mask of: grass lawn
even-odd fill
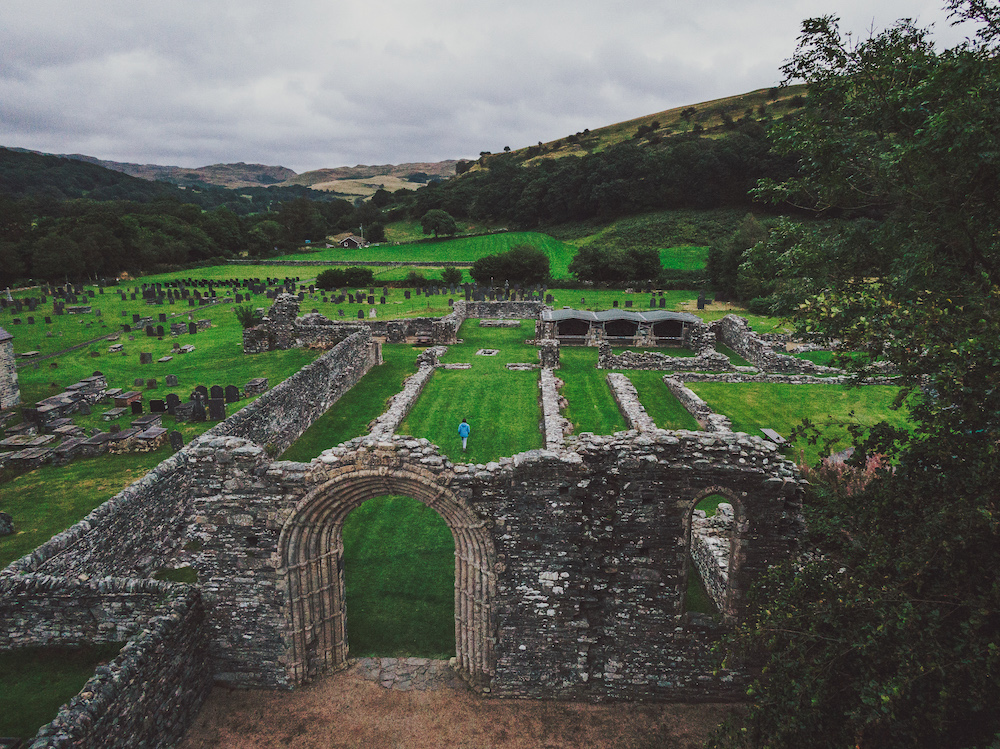
[[[483,463],[543,446],[538,401],[538,371],[509,371],[503,366],[509,362],[537,362],[537,349],[522,342],[533,335],[533,321],[522,321],[519,328],[480,328],[477,320],[467,320],[461,328],[458,336],[464,343],[450,347],[442,362],[471,363],[473,368],[466,370],[437,370],[397,432],[429,439],[454,462]],[[467,418],[472,427],[467,452],[463,454],[457,430],[462,418]],[[483,348],[500,350],[497,356],[477,356],[476,351]]]
[[[295,254],[279,256],[276,260],[325,260],[348,261],[363,266],[366,262],[405,261],[433,262],[437,261],[472,262],[482,257],[507,251],[519,244],[529,244],[541,250],[549,257],[551,275],[555,278],[568,278],[568,266],[576,251],[575,247],[540,232],[503,232],[495,234],[473,237],[460,237],[408,244],[392,245],[385,244],[357,250],[337,248],[301,255]]]
[[[122,648],[122,643],[104,645],[31,647],[0,653],[0,715],[0,736],[27,738],[33,737],[40,727],[54,719],[60,707],[76,695],[93,675],[97,666],[113,659]]]
[[[388,399],[402,390],[404,380],[416,371],[415,363],[419,350],[403,344],[385,344],[383,348],[383,364],[374,368],[323,415],[313,423],[299,439],[281,456],[282,460],[306,462],[319,455],[323,450],[368,432],[368,423],[384,412]]]
[[[441,516],[415,499],[401,496],[382,496],[367,501],[348,515],[343,526],[344,564],[348,639],[351,657],[374,656],[414,656],[448,658],[455,654],[454,588],[455,582],[455,550],[453,536]]]
[[[715,347],[717,352],[726,355],[734,366],[753,366],[753,365],[727,346],[717,342]]]
[[[826,434],[840,438],[835,450],[850,446],[847,429],[829,422],[853,420],[868,426],[884,420],[898,427],[907,427],[907,413],[905,407],[894,412],[890,407],[899,389],[893,386],[866,386],[849,389],[838,385],[794,385],[751,383],[687,383],[690,388],[710,405],[715,412],[724,414],[731,419],[734,430],[761,436],[760,428],[771,428],[787,438],[793,428],[807,417]],[[819,446],[795,445],[785,453],[797,462],[800,458],[800,447],[804,452],[806,461],[811,465],[818,460]]]
[[[566,347],[560,350],[561,368],[555,373],[565,384],[561,391],[568,404],[564,414],[574,426],[574,433],[591,432],[597,434],[610,434],[628,429],[627,425],[617,406],[606,380],[609,370],[596,370],[597,349],[592,347]],[[697,423],[670,392],[662,381],[665,372],[616,370],[625,373],[635,386],[641,402],[656,425],[664,429],[698,429]]]
[[[661,264],[665,269],[680,270],[701,270],[706,268],[709,246],[683,245],[660,249],[659,253]]]

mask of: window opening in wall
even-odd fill
[[[721,619],[720,602],[724,599],[728,585],[730,556],[732,547],[732,537],[735,526],[732,501],[723,494],[711,494],[700,500],[693,509],[689,550],[687,586],[685,597],[685,611],[710,616],[717,621]]]
[[[351,657],[379,656],[386,657],[416,656],[448,659],[455,654],[455,543],[451,532],[444,520],[436,511],[411,497],[396,495],[385,495],[368,500],[347,515],[342,527],[347,638]]]

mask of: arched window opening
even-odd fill
[[[385,495],[368,500],[349,513],[342,525],[347,639],[351,657],[399,657],[412,656],[445,659],[455,656],[455,543],[451,531],[442,517],[433,509],[413,498],[399,495]]]
[[[691,519],[687,582],[685,598],[685,612],[708,616],[718,621],[730,615],[730,574],[735,545],[736,515],[738,503],[726,493],[716,492],[702,497],[693,505]]]

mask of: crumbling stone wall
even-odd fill
[[[709,597],[720,610],[725,606],[725,598],[729,580],[729,565],[731,541],[735,521],[733,507],[727,503],[719,503],[716,514],[709,518],[704,511],[695,510],[692,519],[691,556]]]
[[[668,376],[664,376],[663,380],[667,387],[683,406],[696,420],[705,431],[715,433],[732,431],[731,421],[723,415],[714,413],[707,403],[688,388],[684,386],[680,379]]]
[[[728,315],[710,324],[719,342],[727,346],[756,367],[769,373],[798,374],[840,374],[843,370],[817,365],[809,361],[775,352],[771,343],[752,330],[747,319],[734,315]]]
[[[635,388],[631,381],[624,375],[619,373],[609,373],[606,378],[615,400],[630,429],[642,432],[650,432],[655,431],[657,427],[640,402]]]
[[[173,747],[196,716],[211,687],[211,673],[205,668],[208,640],[200,592],[191,586],[147,580],[104,579],[97,581],[68,580],[37,575],[0,579],[0,651],[38,645],[125,642],[122,652],[106,666],[101,666],[78,694],[65,705],[51,723],[40,728],[31,747],[79,747],[99,749],[110,746]]]
[[[348,512],[366,499],[384,493],[407,493],[437,509],[454,530],[460,558],[470,571],[456,575],[458,600],[469,600],[469,618],[457,634],[458,656],[471,683],[498,695],[596,699],[687,699],[736,696],[745,676],[718,670],[710,652],[712,635],[688,623],[683,608],[691,509],[699,498],[720,485],[741,499],[745,521],[723,610],[730,619],[738,617],[748,582],[770,564],[794,551],[799,530],[799,482],[794,470],[767,442],[746,436],[657,431],[648,435],[571,438],[563,451],[537,450],[483,466],[454,465],[424,440],[358,438],[326,452],[310,463],[271,463],[262,449],[237,439],[204,448],[205,474],[191,508],[188,538],[201,548],[189,556],[214,604],[212,660],[217,679],[240,685],[287,686],[345,664],[348,651],[341,586],[321,582],[340,573],[339,527]],[[308,557],[319,537],[330,539],[321,555]]]
[[[674,371],[731,371],[735,369],[726,355],[717,352],[712,348],[704,349],[694,357],[676,357],[652,351],[636,352],[624,351],[620,354],[614,355],[610,342],[602,341],[598,344],[598,369],[616,369]]]
[[[20,395],[13,342],[13,336],[0,327],[0,409],[9,409],[20,405]]]

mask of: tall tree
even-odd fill
[[[820,211],[873,218],[865,243],[842,235],[798,237],[819,252],[836,251],[859,268],[872,250],[887,261],[862,279],[855,272],[830,277],[826,288],[810,297],[796,314],[799,330],[869,353],[857,366],[863,376],[878,356],[889,359],[913,388],[910,435],[878,426],[859,444],[851,487],[819,470],[806,506],[813,554],[772,570],[756,593],[760,609],[743,627],[736,651],[765,668],[751,690],[755,700],[745,724],[731,728],[718,744],[728,746],[986,747],[1000,744],[1000,579],[1000,348],[1000,63],[995,45],[1000,34],[1000,5],[994,0],[949,0],[954,15],[980,24],[972,39],[937,52],[927,32],[904,20],[860,43],[841,33],[833,17],[806,20],[798,49],[784,69],[788,78],[809,83],[809,97],[801,117],[779,129],[778,147],[800,155],[801,177],[762,185],[761,193]]]

